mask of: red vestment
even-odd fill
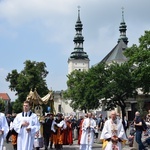
[[[78,143],[80,145],[81,136],[82,132],[82,125],[84,120],[83,118],[80,122],[79,126],[79,130]]]
[[[66,123],[67,127],[64,131],[64,137],[63,144],[66,145],[72,145],[73,144],[73,140],[72,129],[72,124],[70,120],[67,120]]]

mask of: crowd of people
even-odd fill
[[[80,148],[80,150],[91,150],[94,142],[102,141],[103,145],[103,150],[121,150],[124,143],[128,140],[128,136],[126,131],[129,127],[129,123],[125,115],[124,119],[122,119],[119,114],[112,110],[108,118],[103,118],[102,114],[96,115],[90,112],[83,115],[80,115],[78,119],[74,115],[64,116],[61,112],[56,115],[48,112],[45,116],[39,117],[35,112],[34,114],[31,110],[30,102],[26,101],[23,104],[23,112],[18,114],[6,115],[6,116],[2,113],[0,113],[0,134],[1,138],[0,142],[0,150],[2,150],[3,145],[5,138],[7,143],[10,142],[12,143],[14,150],[34,150],[32,149],[38,150],[44,146],[45,150],[52,149],[60,150],[63,149],[63,145],[72,145],[74,142],[74,140],[77,140]],[[136,138],[135,139],[138,144],[140,150],[147,150],[141,139],[143,130],[142,127],[143,122],[139,112],[135,112],[135,118],[133,121],[136,135],[135,133]],[[149,122],[150,118],[150,110],[149,113],[146,117],[146,122]]]

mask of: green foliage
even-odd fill
[[[108,72],[106,68],[105,64],[101,63],[95,66],[90,69],[89,70],[87,77],[88,81],[88,90],[87,94],[85,98],[88,99],[89,99],[89,105],[94,107],[91,109],[96,109],[101,106],[100,98],[101,99],[103,98],[103,94],[101,92],[102,89],[104,89],[105,85],[108,81],[106,77],[108,76]]]
[[[12,112],[16,113],[20,113],[22,111],[23,103],[18,99],[16,99],[15,102],[10,103],[12,104]]]
[[[145,118],[145,117],[147,114],[147,112],[144,108],[145,103],[144,103],[143,99],[139,98],[137,98],[137,103],[136,108],[140,113],[143,118]]]
[[[108,110],[114,109],[117,105],[118,106],[121,108],[123,116],[125,115],[126,101],[129,97],[132,97],[132,94],[135,89],[134,88],[134,79],[132,78],[132,74],[130,65],[127,64],[129,63],[116,64],[118,63],[114,63],[108,66],[107,67],[107,72],[108,70],[107,77],[107,82],[105,82],[104,87],[105,88],[101,89],[101,93],[103,96],[104,97],[105,109]]]
[[[63,94],[63,97],[67,99],[71,99],[72,100],[70,106],[71,104],[71,106],[74,110],[78,109],[81,110],[85,110],[86,112],[87,107],[86,109],[86,104],[87,104],[85,99],[84,98],[86,87],[85,81],[85,77],[87,73],[88,72],[73,71],[75,72],[73,72],[67,76],[69,80],[67,82],[68,87],[67,92],[66,90]]]
[[[71,105],[74,109],[87,110],[96,109],[100,107],[102,103],[101,99],[105,105],[105,110],[110,110],[116,107],[116,106],[120,106],[123,111],[125,111],[126,104],[125,101],[131,96],[134,89],[134,79],[132,78],[132,74],[130,65],[126,63],[120,65],[116,63],[114,63],[108,66],[109,65],[103,64],[101,63],[96,66],[92,67],[88,72],[85,72],[75,71],[68,75],[68,80],[67,84],[68,86],[68,90],[64,93],[64,97],[66,98],[70,98],[72,100]]]
[[[28,60],[24,62],[25,66],[23,70],[19,73],[18,74],[17,70],[12,70],[12,72],[7,74],[6,81],[10,82],[9,88],[13,91],[15,91],[18,96],[18,98],[13,106],[13,110],[14,110],[17,112],[22,111],[22,102],[26,100],[27,95],[28,95],[30,90],[36,88],[40,96],[43,96],[49,92],[47,91],[49,91],[47,86],[46,81],[45,79],[48,73],[48,71],[44,68],[46,68],[46,64],[43,62],[37,62]]]
[[[125,52],[125,55],[129,58],[129,62],[128,63],[133,66],[134,66],[133,72],[133,76],[135,79],[135,84],[136,88],[142,88],[142,91],[146,94],[148,94],[150,91],[150,31],[145,31],[145,34],[139,38],[139,46],[135,45],[135,43],[132,47],[128,48]]]
[[[104,80],[105,78],[105,69],[104,64],[100,64],[96,66],[91,68],[88,72],[81,72],[76,70],[69,75],[68,74],[68,79],[67,83],[68,87],[68,90],[63,93],[63,97],[67,99],[67,98],[72,100],[71,102],[71,106],[75,109],[74,110],[78,109],[81,110],[85,110],[85,112],[90,110],[98,108],[100,105],[99,101],[100,97],[99,92],[101,88],[102,90]]]
[[[4,112],[5,110],[5,105],[4,100],[0,98],[0,112]]]
[[[103,64],[99,64],[90,68],[88,72],[83,72],[75,71],[68,75],[68,82],[67,80],[68,90],[64,92],[64,97],[72,100],[71,105],[75,110],[77,109],[84,110],[97,109],[101,104],[101,99],[105,105],[105,109],[108,110],[114,109],[117,105],[121,108],[123,116],[125,115],[126,103],[126,99],[133,97],[137,88],[142,88],[143,92],[147,95],[150,91],[150,62],[150,31],[145,31],[145,35],[140,37],[139,40],[140,44],[138,46],[134,44],[134,45],[126,50],[125,54],[128,58],[128,62],[123,63],[121,64],[113,63],[109,65]]]

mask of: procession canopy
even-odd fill
[[[26,100],[31,102],[32,104],[36,105],[40,105],[45,104],[46,105],[49,101],[53,100],[53,93],[51,89],[48,94],[45,96],[41,98],[37,92],[35,87],[35,89],[33,92],[32,89],[30,91],[26,99]]]

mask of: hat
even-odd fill
[[[49,115],[55,115],[53,113],[49,113]]]
[[[46,116],[55,115],[52,113],[47,113]]]
[[[59,113],[55,116],[62,117],[63,116],[62,113]]]

